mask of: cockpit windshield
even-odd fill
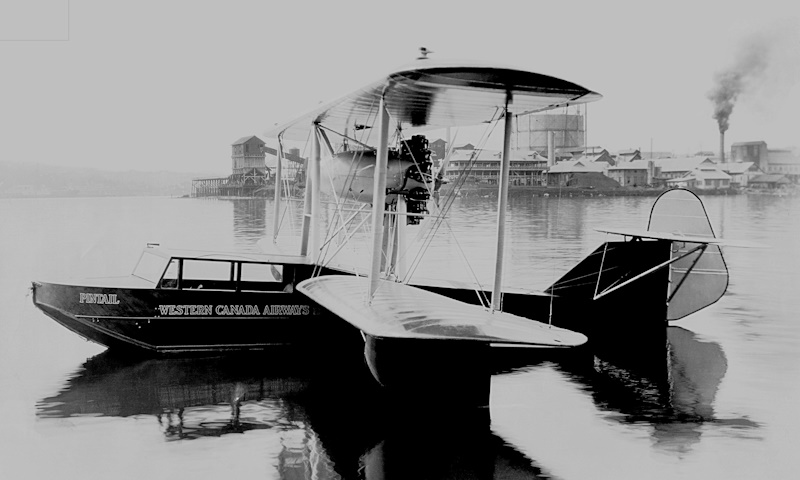
[[[158,255],[145,251],[142,255],[138,263],[134,269],[133,275],[151,282],[156,283],[159,281],[167,266],[168,259]]]

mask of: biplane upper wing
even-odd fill
[[[600,99],[601,95],[573,83],[549,76],[502,66],[462,62],[449,62],[421,59],[404,66],[353,92],[321,106],[291,121],[267,131],[264,135],[274,138],[280,135],[289,140],[305,140],[316,122],[340,133],[355,126],[371,126],[376,116],[380,97],[384,95],[387,111],[402,130],[412,130],[417,127],[436,128],[477,125],[497,118],[498,108],[505,105],[507,93],[511,94],[508,110],[517,115],[544,111],[567,105],[591,102]]]
[[[587,341],[585,335],[502,312],[490,313],[479,306],[471,305],[411,286],[383,280],[370,303],[365,302],[368,281],[366,277],[327,275],[306,280],[297,284],[297,290],[367,334],[375,337],[416,339],[476,341],[500,346],[563,347],[579,346]]]

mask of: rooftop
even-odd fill
[[[243,144],[247,142],[251,139],[254,138],[258,140],[261,144],[262,144],[266,143],[256,136],[252,135],[248,136],[242,137],[232,144],[232,146]]]
[[[749,180],[749,184],[756,183],[776,183],[787,184],[791,182],[783,175],[781,174],[764,174],[755,177]]]
[[[652,160],[635,160],[628,162],[620,162],[613,166],[609,167],[609,170],[647,170],[649,167],[649,165]]]
[[[689,171],[693,170],[703,163],[714,164],[710,157],[680,157],[676,158],[658,159],[654,160],[656,164],[660,168],[662,173],[671,172]]]
[[[569,173],[592,172],[597,172],[602,173],[608,168],[608,164],[604,162],[595,162],[584,160],[573,160],[560,162],[550,167],[547,173]]]
[[[719,168],[724,171],[732,175],[736,175],[744,173],[754,166],[754,162],[738,162],[734,163],[727,163],[719,164]]]

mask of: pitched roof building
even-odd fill
[[[716,165],[710,157],[679,157],[675,158],[658,159],[654,160],[656,169],[655,178],[656,182],[662,182],[672,178],[682,177],[704,164],[709,165]]]
[[[731,176],[731,187],[745,187],[749,184],[749,180],[763,173],[754,162],[739,162],[735,163],[724,163],[718,165],[719,169]]]
[[[642,159],[641,152],[637,149],[629,149],[627,150],[622,150],[618,152],[613,157],[617,163],[633,161]]]
[[[782,174],[761,174],[749,180],[749,185],[756,188],[767,189],[776,189],[791,184],[791,181]]]
[[[651,160],[634,160],[625,162],[617,162],[617,164],[608,168],[607,175],[616,181],[622,186],[642,187],[652,185],[655,174],[655,162]]]
[[[666,185],[672,187],[677,187],[694,188],[703,190],[724,189],[730,188],[730,184],[731,178],[728,174],[717,168],[716,164],[703,163],[695,169],[679,177],[673,178],[666,180]]]
[[[547,172],[547,185],[559,186],[603,187],[606,188],[619,186],[619,183],[608,177],[606,173],[610,165],[604,158],[611,159],[607,151],[606,153],[588,157],[582,157],[577,160],[568,160],[560,162],[550,167]]]
[[[232,145],[232,174],[245,174],[254,170],[262,175],[267,173],[265,158],[265,154],[262,148],[266,144],[259,137],[250,135],[236,140]]]

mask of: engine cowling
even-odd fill
[[[423,135],[416,135],[410,139],[402,142],[399,149],[390,148],[387,168],[386,197],[386,205],[396,205],[397,195],[403,195],[406,199],[408,213],[428,213],[427,202],[430,197],[429,192],[433,187],[432,164],[428,147],[428,141]],[[332,181],[322,181],[321,190],[328,193],[334,193],[338,198],[371,204],[373,200],[374,174],[377,154],[375,150],[359,150],[342,152],[334,155],[330,162],[322,162],[322,178]],[[419,224],[421,217],[408,215],[408,224]]]

